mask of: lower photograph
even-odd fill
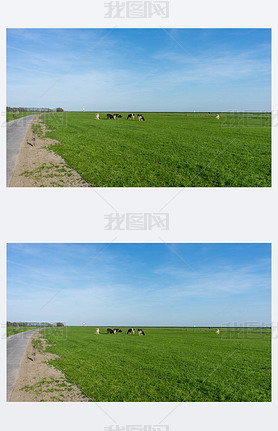
[[[7,402],[271,402],[272,375],[271,366],[271,243],[12,243],[8,243],[7,249]]]

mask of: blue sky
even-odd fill
[[[67,110],[75,110],[110,111],[232,111],[271,110],[271,31],[267,29],[12,29],[7,29],[7,106],[47,107],[54,108],[60,106]]]
[[[229,324],[269,324],[271,320],[271,246],[267,244],[9,244],[7,255],[8,272],[7,283],[7,319],[13,321],[42,321],[53,322],[62,321],[69,325],[81,325],[84,321],[87,325],[102,326],[191,326],[195,325],[218,326]]]

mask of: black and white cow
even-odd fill
[[[123,117],[119,114],[113,114],[113,119],[115,119],[113,120],[118,119]]]
[[[144,121],[145,121],[145,120],[142,114],[138,114],[137,117],[140,122],[141,120]]]
[[[114,334],[120,333],[123,331],[121,329],[115,328],[114,330]]]
[[[107,114],[107,119],[113,119],[114,118],[112,114]]]
[[[135,116],[133,113],[132,114],[128,114],[127,119],[127,120],[131,119],[134,120]]]
[[[130,333],[134,334],[135,333],[135,329],[134,328],[130,328],[127,332],[127,334],[132,334]]]
[[[145,337],[145,335],[144,331],[140,328],[138,328],[138,335],[141,336],[139,335],[144,335]]]
[[[107,329],[107,334],[114,334],[114,331],[110,328]]]

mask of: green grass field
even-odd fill
[[[244,114],[240,115],[222,114],[220,120],[216,120],[215,114],[183,113],[143,113],[146,121],[126,120],[126,113],[122,113],[123,118],[118,120],[106,120],[106,114],[100,114],[101,120],[95,120],[95,113],[67,112],[69,113],[52,113],[43,117],[48,129],[56,130],[47,134],[50,138],[57,139],[63,145],[54,145],[51,149],[62,157],[70,167],[76,170],[86,182],[97,187],[271,187],[271,114]]]
[[[51,345],[48,350],[59,355],[62,359],[49,362],[64,372],[68,380],[80,387],[83,392],[94,401],[110,402],[147,401],[183,401],[187,402],[220,401],[232,402],[243,401],[271,401],[271,333],[269,329],[231,330],[221,329],[220,335],[215,334],[215,329],[195,328],[144,328],[146,336],[126,335],[126,328],[122,334],[112,335],[106,334],[106,328],[100,328],[100,335],[96,335],[93,327],[44,328],[43,334]]]
[[[25,332],[34,329],[38,328],[40,327],[30,326],[23,326],[17,327],[17,331],[15,333],[14,328],[16,327],[12,326],[7,326],[6,329],[6,333],[7,337],[14,335],[18,333]]]
[[[14,115],[13,117],[14,112],[9,112],[11,111],[7,112],[6,113],[6,122],[8,122],[17,119],[27,116],[35,114],[39,114],[41,112],[18,112],[15,118]]]

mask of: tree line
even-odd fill
[[[17,107],[6,107],[7,112],[56,112],[64,112],[63,108],[59,107],[55,109],[45,108],[35,108]]]
[[[6,108],[7,112],[51,112],[55,110],[48,108],[35,108],[17,107],[8,107]]]
[[[17,322],[7,321],[7,326],[18,327],[28,326],[32,327],[36,326],[43,327],[55,327],[55,326],[59,327],[63,327],[65,325],[61,322],[52,323],[46,322]]]

